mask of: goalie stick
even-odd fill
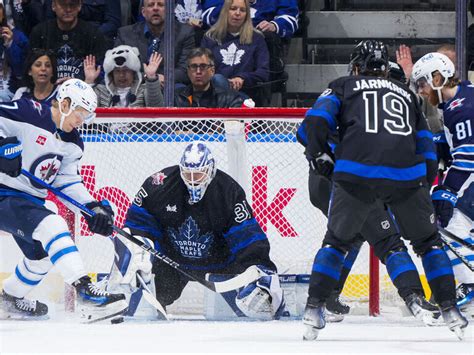
[[[159,313],[167,320],[169,319],[167,313],[165,309],[161,304],[153,295],[150,290],[148,286],[140,275],[141,274],[137,273],[136,276],[139,281],[141,285],[142,291],[142,295],[147,302],[155,308],[156,308]]]
[[[212,291],[219,293],[223,293],[241,288],[263,276],[257,266],[253,265],[248,268],[242,273],[228,280],[220,282],[214,282],[196,277],[183,270],[179,263],[164,255],[145,243],[133,237],[133,236],[117,226],[113,225],[113,230],[120,235],[149,253],[159,260],[191,279],[199,283]],[[35,176],[25,169],[21,169],[22,174],[50,191],[58,197],[70,203],[85,213],[90,216],[94,216],[96,212],[94,212],[61,191]]]

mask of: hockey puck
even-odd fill
[[[111,324],[118,324],[124,322],[124,318],[122,317],[119,317],[115,318],[111,320]]]

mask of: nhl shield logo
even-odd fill
[[[390,228],[390,222],[387,220],[385,220],[381,222],[381,225],[382,229],[387,230]]]

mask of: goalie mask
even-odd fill
[[[412,73],[412,77],[418,90],[427,84],[438,93],[439,103],[443,102],[441,90],[455,74],[455,67],[451,60],[446,55],[437,52],[433,52],[425,55],[414,64]],[[440,86],[434,86],[433,79],[433,75],[436,71],[443,77],[443,81]]]
[[[373,40],[365,40],[357,44],[350,56],[349,71],[351,75],[355,75],[355,68],[357,68],[360,75],[366,75],[385,76],[389,66],[389,59],[387,47],[382,42]]]
[[[192,204],[199,202],[203,197],[207,188],[216,174],[216,166],[215,161],[211,152],[204,143],[194,142],[186,147],[183,154],[179,165],[181,177],[187,188],[190,195],[189,203]]]

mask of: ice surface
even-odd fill
[[[284,353],[346,353],[450,354],[473,354],[473,326],[467,327],[464,341],[457,340],[456,336],[445,327],[425,327],[415,319],[403,317],[395,319],[385,317],[371,318],[364,316],[347,316],[343,323],[330,324],[321,332],[318,340],[311,342],[302,341],[303,327],[301,321],[239,322],[221,322],[178,320],[168,322],[160,321],[149,321],[145,322],[129,321],[115,325],[107,323],[89,325],[81,324],[67,316],[56,315],[52,319],[45,321],[0,321],[0,352],[61,353],[116,353],[121,352],[138,353],[142,352],[169,353]]]

